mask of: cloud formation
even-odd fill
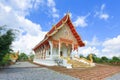
[[[76,21],[75,20],[74,24],[76,27],[81,26],[79,27],[84,27],[88,25],[86,22],[86,17],[82,16],[80,17],[78,17]]]
[[[92,40],[93,41],[88,41],[86,40],[84,41],[85,45],[84,47],[80,47],[78,51],[80,55],[81,54],[83,55],[86,56],[91,53],[96,54],[98,56],[100,56],[100,50],[96,48],[98,47],[96,46],[100,46],[101,44],[101,43],[95,35]]]
[[[94,16],[96,17],[100,17],[99,18],[104,20],[108,20],[109,16],[110,17],[108,13],[105,12],[105,9],[106,5],[104,4],[102,4],[100,10],[101,11],[96,11]]]
[[[55,4],[54,0],[47,0],[47,6],[51,9],[49,11],[54,18],[59,18],[58,10],[57,10],[55,6],[57,5]]]
[[[87,15],[83,16],[78,16],[77,19],[72,23],[77,27],[85,27],[89,24],[87,22],[87,18],[90,14],[89,12]]]
[[[103,43],[103,45],[104,49],[103,47],[102,51],[104,54],[105,55],[110,57],[115,56],[120,56],[120,35],[118,35],[118,36],[111,39],[105,40]]]
[[[31,52],[33,47],[42,39],[43,39],[43,36],[47,33],[43,31],[42,30],[40,24],[33,23],[33,22],[26,18],[26,14],[27,15],[29,14],[29,10],[33,8],[34,8],[33,0],[8,0],[8,2],[7,2],[3,0],[1,1],[0,2],[0,25],[3,26],[1,25],[6,25],[10,28],[19,30],[19,36],[17,33],[17,37],[16,41],[13,42],[12,46],[13,50],[18,51],[16,50],[20,50],[20,52],[24,52],[28,54]]]
[[[98,42],[100,41],[96,38],[98,37],[93,37],[92,41],[85,41],[83,42],[87,45],[84,47],[80,47],[79,50],[79,54],[82,54],[86,56],[91,53],[93,53],[100,57],[102,56],[106,56],[106,57],[110,58],[114,56],[120,56],[120,35],[116,36],[118,37],[111,38],[106,40],[102,42]],[[100,48],[101,45],[101,50]],[[99,45],[99,49],[98,47]]]

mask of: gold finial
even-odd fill
[[[70,16],[70,11],[68,10],[66,15]]]

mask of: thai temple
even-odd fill
[[[83,58],[80,58],[74,55],[75,54],[73,53],[78,51],[78,47],[84,47],[85,45],[82,40],[78,33],[77,33],[75,28],[71,21],[69,13],[67,13],[57,24],[53,26],[51,30],[47,33],[42,41],[36,45],[33,49],[35,53],[35,55],[34,62],[36,63],[45,65],[50,66],[60,65],[65,67],[68,68],[84,66],[91,66],[91,62],[93,66],[92,60],[87,60]]]

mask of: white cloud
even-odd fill
[[[43,38],[46,33],[47,32],[41,32],[37,35],[39,36],[31,36],[31,35],[27,33],[27,34],[23,36],[22,34],[19,39],[19,40],[14,41],[12,45],[14,50],[14,51],[18,51],[19,49],[20,52],[24,52],[28,54],[31,52],[33,47],[37,44],[39,43],[37,42],[40,42]]]
[[[80,47],[78,51],[78,53],[83,55],[86,56],[87,56],[87,55],[92,53],[97,55],[98,57],[100,53],[100,51],[95,47],[88,46],[90,47],[86,46],[84,47]]]
[[[93,41],[86,41],[88,46],[97,46],[101,45],[101,43],[95,35],[92,40]]]
[[[90,14],[89,12],[87,15],[83,16],[78,16],[77,18],[73,23],[77,28],[78,26],[81,27],[85,27],[89,24],[87,22],[87,18]]]
[[[51,15],[55,18],[59,18],[58,10],[57,10],[55,6],[57,5],[55,4],[54,0],[47,0],[47,6],[48,6],[50,10],[49,11]]]
[[[37,9],[41,6],[39,5],[42,5],[44,4],[44,0],[35,0],[33,1],[34,5],[33,7],[36,9]]]
[[[109,17],[109,15],[105,13],[104,13],[100,15],[99,14],[100,19],[102,19],[107,20]]]
[[[105,40],[103,43],[103,45],[104,49],[103,47],[102,51],[104,54],[105,55],[110,57],[115,56],[120,56],[120,35],[119,35],[116,37],[111,39]]]
[[[84,47],[79,47],[78,52],[78,53],[83,55],[86,56],[91,53],[92,53],[100,57],[100,50],[95,47],[99,46],[101,44],[95,35],[92,40],[93,41],[84,41],[85,45]]]
[[[27,13],[28,15],[29,8],[30,10],[33,6],[32,2],[33,4],[33,0],[19,0],[21,1],[17,0],[11,0],[5,1],[7,0],[1,0],[0,3],[4,5],[5,6],[11,7],[14,12],[20,15],[25,16]]]
[[[4,1],[6,0],[1,0],[0,3],[0,25],[6,25],[10,28],[16,29],[20,31],[18,36],[18,33],[17,36],[16,42],[15,40],[12,45],[13,50],[18,51],[16,50],[20,50],[20,52],[24,52],[28,54],[37,43],[42,39],[43,39],[43,37],[46,33],[47,32],[43,32],[41,29],[41,26],[38,24],[34,23],[28,19],[25,18],[28,13],[29,15],[29,10],[33,8],[34,4],[33,3],[32,4],[33,0],[8,0],[8,2]]]
[[[77,27],[79,26],[80,27],[85,27],[89,24],[86,23],[86,17],[84,16],[79,16],[76,20],[76,21],[72,23]]]
[[[47,3],[49,7],[54,7],[55,5],[55,4],[54,0],[48,0],[48,3]]]
[[[84,41],[85,45],[85,47],[80,47],[78,51],[78,53],[83,55],[86,56],[91,53],[93,53],[97,55],[99,57],[105,56],[109,58],[113,57],[114,56],[118,56],[116,57],[120,56],[120,35],[117,35],[119,36],[109,39],[108,39],[102,42],[99,41],[97,37],[93,37],[92,41]]]
[[[96,17],[100,17],[99,18],[104,20],[108,20],[109,16],[110,17],[108,13],[105,13],[105,9],[106,5],[104,4],[102,4],[100,10],[101,11],[96,11],[94,16]]]
[[[101,54],[101,49],[99,48],[102,44],[102,42],[100,42],[96,36],[94,36],[91,41],[87,41],[87,40],[84,41],[85,45],[84,47],[80,47],[78,51],[78,53],[84,55],[84,56],[88,56],[88,54],[92,53],[98,56],[99,57],[103,56],[102,52]]]
[[[105,10],[104,9],[106,5],[104,4],[101,5],[101,10]]]

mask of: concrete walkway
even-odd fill
[[[17,63],[8,67],[11,68],[25,68],[25,67],[29,68],[32,67],[30,68],[35,67],[40,67],[37,65],[33,64],[29,62],[15,62]]]
[[[79,79],[66,75],[62,74],[52,70],[42,67],[40,67],[36,65],[32,64],[28,62],[17,62],[16,64],[9,67],[10,68],[0,69],[0,80],[79,80]]]
[[[104,79],[105,80],[120,80],[120,73],[116,73],[116,74],[110,76]]]
[[[33,64],[32,64],[28,62],[17,62],[16,64],[12,65],[8,68],[2,69],[0,69],[0,80],[81,80],[79,79],[86,80],[120,80],[120,73],[117,73],[113,75],[109,75],[108,77],[105,76],[109,74],[107,72],[111,73],[111,70],[113,74],[116,70],[119,72],[120,68],[118,67],[103,66],[99,66],[94,68],[82,70],[83,69],[70,69],[70,70],[65,68],[61,69],[60,67],[54,67],[53,66],[53,70],[51,70],[52,68],[47,68]],[[94,73],[94,75],[91,74]],[[67,74],[69,75],[64,75]],[[75,77],[70,77],[73,76]],[[73,78],[76,77],[78,78]],[[102,78],[105,77],[104,79]],[[85,76],[84,74],[85,72]],[[53,71],[54,70],[56,71]],[[72,76],[69,76],[70,75]]]

